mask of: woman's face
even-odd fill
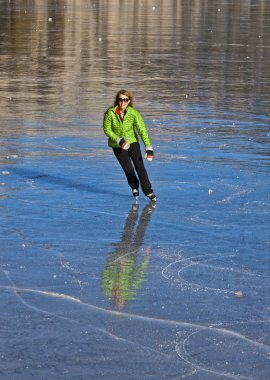
[[[123,111],[126,109],[130,102],[129,98],[125,95],[124,94],[120,94],[118,97],[118,106],[122,112]]]

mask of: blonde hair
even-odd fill
[[[117,106],[118,104],[118,99],[120,95],[125,95],[130,101],[129,106],[133,107],[133,103],[134,99],[133,94],[132,96],[131,92],[124,90],[119,90],[116,95],[115,102],[114,101],[114,106]]]

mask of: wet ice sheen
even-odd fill
[[[269,296],[269,124],[269,79],[270,40],[268,24],[270,10],[268,1],[190,2],[175,0],[170,2],[133,0],[124,1],[77,1],[74,5],[64,0],[54,4],[47,2],[0,2],[1,61],[0,182],[1,233],[0,278],[1,316],[0,379],[148,379],[267,379],[270,373]],[[102,116],[120,86],[134,91],[138,108],[145,118],[155,150],[155,159],[146,165],[159,200],[155,209],[141,194],[136,205],[122,173],[110,150],[102,130]]]

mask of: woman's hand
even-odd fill
[[[146,147],[146,152],[144,157],[149,161],[152,161],[154,154],[152,146],[150,147]]]
[[[122,149],[127,150],[130,148],[130,145],[128,141],[123,138],[118,137],[117,140],[118,145],[122,148]]]

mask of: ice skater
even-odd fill
[[[142,117],[138,111],[133,106],[133,97],[131,93],[125,90],[121,90],[117,92],[114,105],[105,112],[103,126],[104,132],[108,139],[108,144],[112,149],[126,176],[128,183],[132,190],[132,194],[136,199],[139,195],[139,185],[141,185],[142,192],[154,203],[157,199],[153,190],[145,168],[138,139],[138,133],[145,147],[145,157],[148,161],[152,161],[154,154],[150,138]]]

